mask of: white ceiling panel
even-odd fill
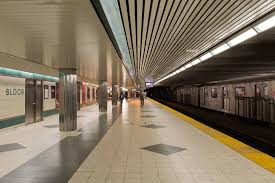
[[[108,71],[108,81],[111,82],[111,76],[112,70],[110,67],[114,60],[122,64],[120,59],[109,37],[89,0],[0,0],[0,54],[4,54],[16,57],[29,62],[30,64],[33,62],[43,65],[49,66],[57,69],[62,68],[76,68],[81,77],[94,82],[98,82],[98,73],[99,65],[103,59],[107,59]],[[124,23],[127,28],[129,26],[125,19]],[[128,76],[125,76],[125,81],[130,80]],[[121,73],[125,73],[122,67]]]

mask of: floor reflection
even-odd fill
[[[82,132],[79,135],[67,137],[58,143],[19,167],[2,178],[0,180],[1,183],[6,182],[34,182],[38,183],[55,182],[67,182],[85,159],[98,143],[112,125],[119,117],[122,111],[126,111],[127,106],[127,102],[123,102],[122,106],[112,106],[107,113],[97,113],[98,119],[90,122],[83,128],[78,130],[78,132]],[[91,116],[93,113],[91,111]]]

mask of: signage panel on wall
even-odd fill
[[[13,77],[3,76],[0,75],[0,120],[17,116],[25,115],[25,79],[23,78],[17,78]]]

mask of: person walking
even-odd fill
[[[124,95],[122,91],[119,97],[121,104],[122,104],[124,97]]]
[[[141,91],[140,96],[141,105],[145,105],[144,104],[145,95],[143,91]]]

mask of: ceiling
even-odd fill
[[[254,37],[244,42],[208,59],[208,60],[200,63],[168,79],[161,82],[161,85],[185,85],[194,84],[213,83],[223,81],[246,80],[251,79],[255,80],[257,79],[264,78],[268,79],[275,78],[275,54],[274,50],[275,46],[275,28],[270,29],[270,30],[260,33]]]
[[[196,0],[117,0],[129,51],[136,77],[149,82],[156,82],[164,76],[205,51],[226,37],[231,35],[241,29],[261,16],[275,9],[275,0],[251,0],[247,1],[233,0],[205,0],[207,1]]]
[[[132,81],[128,75],[126,69],[122,66],[122,62],[102,24],[89,0],[0,0],[0,22],[1,26],[0,33],[0,54],[21,59],[23,64],[30,64],[34,63],[57,69],[70,68],[77,69],[77,72],[80,77],[89,81],[97,83],[99,79],[99,73],[102,72],[106,73],[108,82],[112,83],[112,63],[116,62],[119,64],[117,73],[122,85],[132,85]],[[107,61],[107,70],[103,71],[99,66],[103,61]],[[0,60],[1,63],[7,60]]]

